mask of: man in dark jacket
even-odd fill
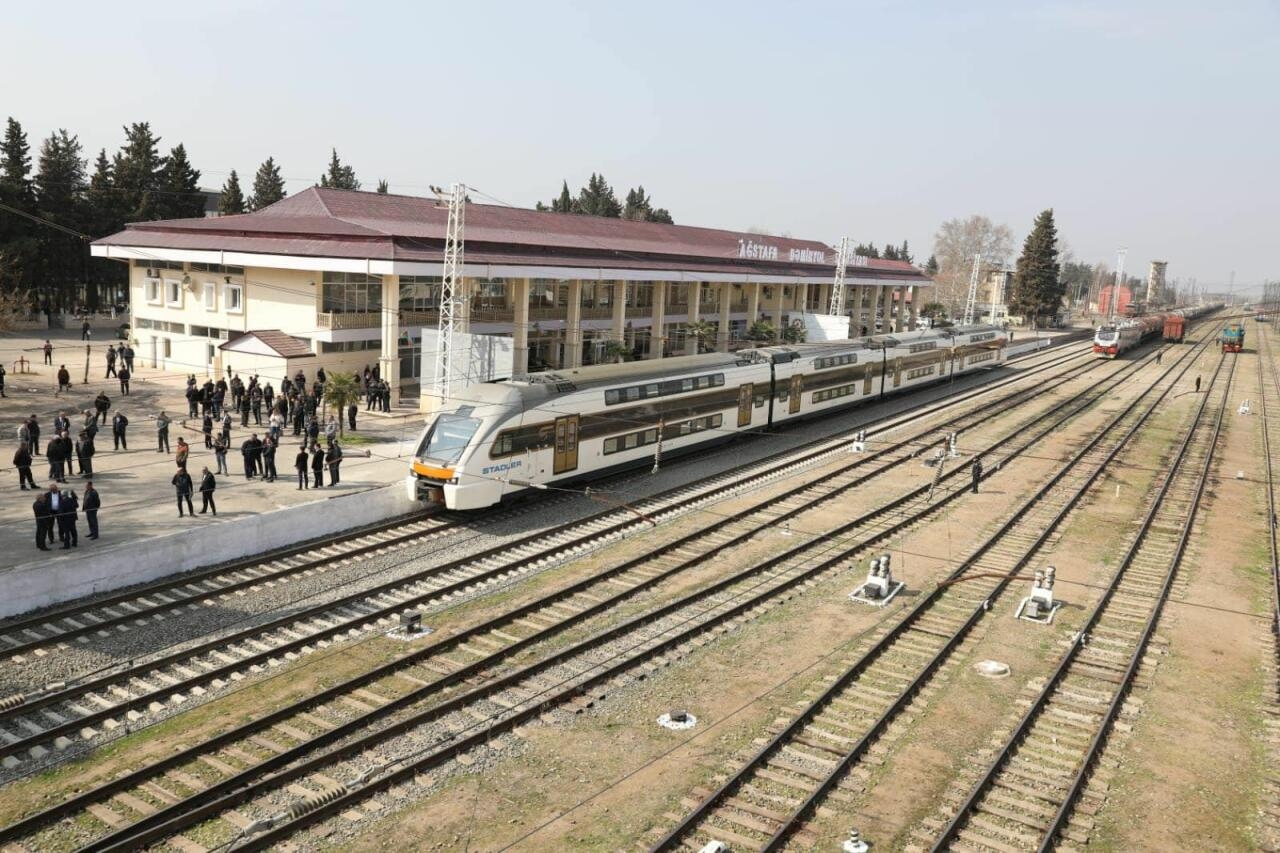
[[[980,458],[975,458],[971,467],[971,491],[976,494],[979,490],[979,485],[983,472],[983,467]]]
[[[171,452],[169,440],[169,430],[171,421],[163,410],[156,419],[157,439],[158,443],[157,452],[166,453],[166,454]]]
[[[308,471],[309,465],[309,456],[305,444],[302,444],[295,458],[295,468],[297,473],[298,483],[297,489],[300,490],[306,489],[309,485]]]
[[[171,481],[175,488],[180,519],[183,515],[183,504],[185,500],[188,514],[194,514],[192,503],[193,482],[191,477],[184,468],[178,468]]]
[[[71,376],[65,365],[61,365],[57,373],[58,391],[71,391]]]
[[[29,448],[33,456],[40,456],[40,448],[39,441],[40,431],[37,416],[33,413],[26,422],[26,426],[28,433]]]
[[[353,401],[348,407],[347,414],[348,418],[349,428],[354,431],[357,429],[356,424],[358,409],[358,405]]]
[[[116,375],[116,368],[117,352],[113,345],[109,345],[105,355],[106,359],[106,373],[104,378],[110,378]]]
[[[121,412],[117,411],[112,420],[112,430],[115,450],[123,449],[127,450],[127,438],[126,434],[128,423],[127,417]]]
[[[318,444],[312,444],[311,463],[314,483],[313,488],[319,488],[323,487],[323,472],[325,461],[325,454]]]
[[[97,514],[101,506],[99,492],[95,489],[92,481],[87,481],[82,508],[85,512],[89,530],[88,538],[95,540],[99,538],[99,531]]]
[[[13,463],[18,472],[20,480],[20,486],[22,490],[28,490],[28,483],[32,489],[37,488],[31,474],[32,456],[26,443],[22,443],[13,458]]]
[[[94,405],[96,412],[96,416],[95,421],[105,425],[108,420],[108,414],[111,402],[109,398],[104,392],[100,392],[98,396],[95,398]]]
[[[202,508],[199,512],[202,514],[210,510],[216,518],[217,513],[214,498],[214,492],[216,488],[216,479],[206,466],[202,471],[202,479],[199,487],[202,499]]]
[[[69,460],[69,456],[63,456],[63,450],[61,436],[55,434],[46,447],[46,459],[49,464],[49,479],[55,483],[63,481],[64,467]]]
[[[94,475],[92,463],[96,450],[93,436],[87,431],[81,433],[76,449],[80,467],[80,475],[90,477]]]
[[[50,538],[53,525],[53,515],[49,503],[49,493],[40,493],[33,503],[33,509],[36,522],[36,545],[41,550],[49,550],[46,541]]]
[[[262,443],[263,474],[265,482],[274,482],[277,476],[277,472],[275,463],[275,459],[277,448],[276,443],[269,435]]]
[[[330,479],[330,486],[334,486],[340,483],[339,468],[343,456],[341,448],[337,441],[333,441],[328,444],[328,448],[325,459],[329,469]]]
[[[129,395],[129,384],[132,373],[130,369],[126,366],[121,368],[117,375],[121,390],[122,395]]]
[[[56,516],[59,539],[62,541],[62,549],[67,549],[78,546],[78,533],[77,528],[79,501],[74,491],[68,489],[60,494]]]
[[[133,350],[132,346],[126,343],[123,347],[122,354],[125,368],[131,373],[134,371],[134,365],[135,351]]]

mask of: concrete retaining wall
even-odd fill
[[[232,527],[227,521],[164,536],[145,538],[131,544],[86,551],[16,566],[0,573],[4,593],[0,598],[0,617],[6,617],[82,597],[156,579],[167,575],[257,555],[412,512],[419,505],[409,499],[403,483],[391,485],[237,519]],[[86,534],[83,521],[79,524],[81,539]]]

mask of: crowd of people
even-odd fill
[[[299,439],[294,460],[297,489],[324,488],[326,469],[330,487],[338,485],[344,452],[339,437],[341,412],[321,422],[327,377],[322,367],[309,386],[301,369],[294,377],[284,379],[278,392],[254,374],[245,383],[238,374],[201,384],[193,374],[186,379],[187,424],[197,424],[205,450],[213,453],[212,466],[202,465],[198,480],[191,475],[193,449],[184,436],[177,437],[176,451],[169,441],[174,420],[166,410],[155,414],[156,452],[174,456],[172,481],[180,517],[196,515],[192,500],[198,490],[201,500],[200,514],[217,515],[215,496],[218,476],[231,476],[227,461],[237,414],[240,428],[259,427],[239,444],[245,480],[277,481],[277,459],[287,428]],[[99,429],[110,425],[113,451],[128,451],[129,418],[117,407],[112,415],[112,401],[104,390],[95,397],[91,408],[72,416],[63,410],[54,418],[48,439],[42,447],[40,418],[33,413],[18,426],[19,447],[13,458],[21,489],[40,492],[34,502],[37,548],[48,551],[56,533],[63,549],[78,547],[79,512],[85,513],[90,539],[97,539],[101,498],[92,481]],[[390,409],[390,386],[378,377],[376,367],[354,375],[368,409]],[[135,353],[127,344],[107,347],[107,378],[117,377],[126,396]],[[47,462],[49,487],[41,491],[32,472],[40,456]],[[350,430],[356,430],[358,405],[352,402],[345,412]],[[83,497],[67,486],[72,475],[86,480]],[[46,340],[45,359],[51,362],[52,346]]]

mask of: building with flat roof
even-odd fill
[[[316,187],[245,215],[138,223],[93,243],[92,255],[128,262],[134,334],[144,363],[185,373],[252,372],[277,380],[302,369],[357,370],[376,363],[395,388],[419,383],[422,333],[437,325],[448,209],[434,199]],[[638,358],[659,358],[711,348],[724,352],[745,345],[746,330],[759,318],[782,330],[807,313],[827,313],[837,252],[821,242],[697,227],[641,222],[469,203],[466,212],[463,292],[454,309],[458,331],[512,337],[514,373],[603,362],[621,346]],[[846,268],[847,306],[857,332],[874,329],[877,315],[892,331],[914,327],[915,306],[929,300],[909,298],[911,289],[932,285],[922,272],[905,262],[855,257]]]

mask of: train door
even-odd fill
[[[801,397],[803,389],[803,375],[798,374],[791,377],[790,384],[789,414],[796,414],[800,412],[801,408]]]
[[[874,371],[872,365],[866,365],[863,369],[863,385],[862,392],[863,396],[868,396],[872,394],[873,386]]]
[[[893,387],[896,388],[900,387],[902,372],[902,358],[895,358],[893,373]]]
[[[579,414],[555,418],[555,434],[554,447],[553,474],[559,474],[575,470],[578,466],[578,444]]]
[[[750,426],[752,417],[753,397],[753,392],[754,388],[753,383],[741,384],[739,389],[738,410],[738,419],[737,424],[739,428]]]

